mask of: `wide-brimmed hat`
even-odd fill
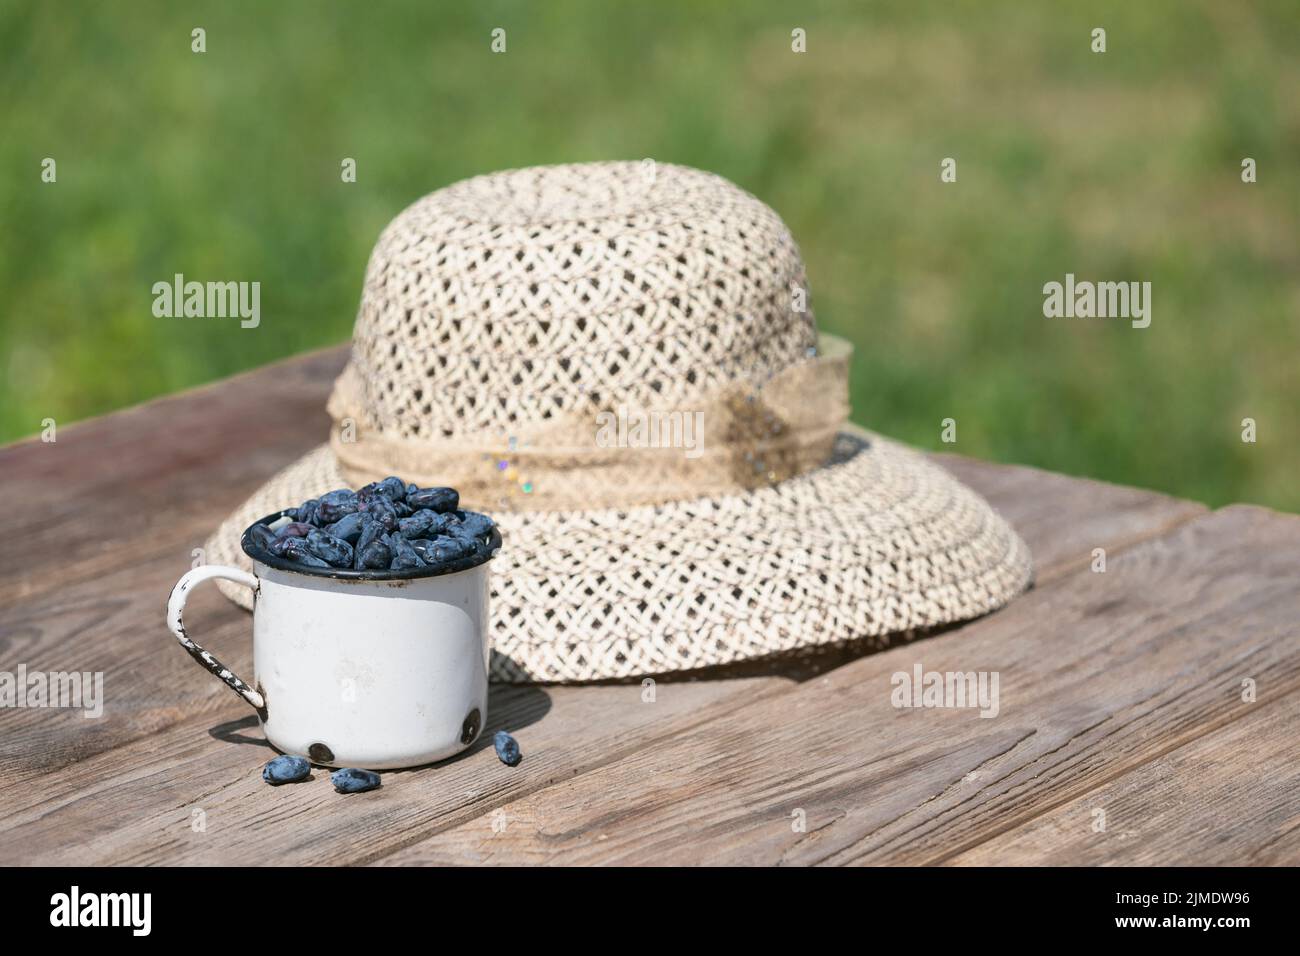
[[[330,397],[330,440],[275,476],[229,518],[206,545],[210,561],[248,567],[239,536],[252,521],[330,490],[396,475],[411,483],[457,487],[464,505],[493,515],[505,540],[491,573],[493,678],[508,681],[577,681],[682,671],[853,641],[883,644],[892,636],[972,618],[1002,606],[1029,584],[1032,566],[1026,545],[983,499],[913,450],[847,425],[849,345],[816,331],[803,263],[790,233],[772,209],[718,175],[647,160],[528,168],[476,177],[434,192],[407,208],[381,234],[368,265],[349,361]],[[226,586],[226,595],[248,607],[248,591]]]

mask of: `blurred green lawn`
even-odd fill
[[[1296,3],[1126,2],[1090,4],[850,2],[796,8],[787,3],[435,2],[0,3],[0,441],[143,400],[348,337],[371,244],[387,220],[416,197],[454,180],[494,169],[550,162],[652,157],[723,173],[777,208],[802,245],[820,323],[856,342],[853,403],[855,420],[915,444],[1164,490],[1217,505],[1241,499],[1299,511],[1300,347],[1300,7]],[[1080,278],[1153,282],[1153,325],[1139,332],[1121,321],[1045,320],[1041,287],[1069,271]],[[261,281],[262,324],[153,318],[151,285],[179,271],[190,278]],[[939,161],[957,158],[958,183],[939,183]],[[1089,52],[1092,27],[1108,29],[1108,53]],[[1258,160],[1259,183],[1240,182],[1242,157]],[[1258,420],[1258,444],[1240,442],[1240,420]],[[58,184],[39,181],[44,156],[58,160]],[[957,445],[940,443],[940,421],[958,420]],[[790,52],[791,28],[807,29],[808,53]],[[357,159],[358,183],[340,182],[341,158]],[[508,53],[490,53],[489,32],[507,29]],[[190,52],[192,27],[207,29],[207,53]]]

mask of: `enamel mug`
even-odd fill
[[[307,568],[260,548],[245,531],[241,545],[253,562],[254,574],[224,566],[199,566],[181,577],[170,594],[167,611],[168,628],[188,653],[254,707],[268,742],[284,753],[301,755],[320,765],[386,769],[416,766],[444,759],[465,749],[479,736],[487,716],[489,560],[502,543],[495,527],[485,549],[445,567],[390,571]],[[251,687],[189,637],[182,618],[188,594],[201,582],[220,577],[251,589],[254,597],[253,630],[254,679]],[[257,522],[269,525],[283,516],[283,511]]]

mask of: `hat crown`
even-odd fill
[[[771,208],[718,175],[648,160],[525,168],[475,177],[426,195],[397,216],[381,235],[369,261],[354,337],[352,364],[371,426],[393,437],[439,439],[473,435],[512,435],[556,418],[589,414],[621,404],[650,409],[681,407],[739,381],[760,382],[807,357],[817,338],[807,299],[804,268],[791,234]]]

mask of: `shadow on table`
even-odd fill
[[[718,665],[691,670],[652,675],[655,683],[677,683],[762,677],[781,677],[800,683],[819,677],[857,659],[889,650],[899,646],[937,637],[965,626],[972,621],[963,621],[932,628],[878,638],[856,640],[825,647],[809,647],[730,664]],[[640,684],[644,678],[639,676],[586,682],[591,685]]]
[[[551,709],[551,696],[540,686],[489,684],[488,719],[483,731],[473,745],[442,763],[458,760],[493,746],[492,738],[496,731],[506,729],[513,733],[542,719]],[[270,754],[279,753],[265,738],[258,727],[257,715],[249,714],[241,718],[216,725],[208,730],[210,736],[222,742],[263,748]]]
[[[819,677],[859,658],[889,650],[899,646],[940,636],[979,620],[974,619],[880,637],[865,638],[824,646],[805,647],[750,660],[689,670],[651,675],[656,683],[677,683],[762,677],[781,677],[800,683]],[[823,467],[839,465],[872,448],[872,438],[856,431],[843,431],[836,437],[831,456]],[[640,684],[647,675],[583,681],[577,686],[594,686]],[[515,669],[526,671],[526,667],[518,664]]]
[[[475,742],[465,750],[445,760],[425,766],[442,767],[470,757],[486,749],[493,750],[493,735],[500,730],[506,730],[513,734],[524,728],[541,720],[551,709],[551,697],[542,687],[534,685],[506,685],[489,683],[487,712],[488,716],[484,729]],[[390,773],[404,773],[424,768],[417,767],[385,772],[386,776]]]
[[[265,739],[257,729],[258,725],[258,719],[256,715],[250,714],[240,718],[217,725],[208,729],[209,736],[226,743],[249,745],[263,747],[269,751],[275,750]],[[242,732],[252,730],[252,734]]]

